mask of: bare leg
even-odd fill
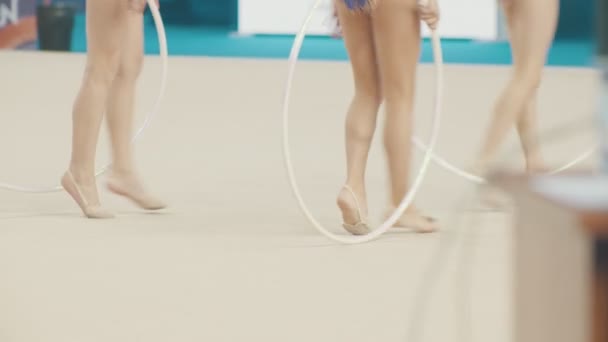
[[[547,171],[542,154],[540,143],[538,136],[538,131],[536,104],[536,96],[534,96],[526,106],[517,123],[517,130],[524,154],[527,172],[531,173]]]
[[[538,87],[529,98],[527,103],[524,108],[517,121],[517,130],[524,154],[527,172],[534,172],[545,171],[546,167],[542,155],[540,143],[538,136],[538,126],[537,122],[538,118],[536,104]],[[521,34],[513,34],[510,40],[514,64],[518,65],[524,62],[526,58],[525,54],[527,50],[525,48],[525,35]],[[506,0],[501,3],[505,14],[510,31],[517,31],[517,17],[513,12],[512,0]]]
[[[386,118],[384,130],[384,143],[388,161],[391,184],[391,207],[397,207],[409,189],[409,182],[411,162],[411,139],[413,122],[412,116],[415,87],[416,69],[420,52],[420,21],[415,0],[382,0],[372,14],[372,22],[381,79],[381,86],[386,104]],[[415,222],[413,229],[421,231],[435,230],[432,220],[420,216],[414,207],[410,206],[407,212],[408,222]]]
[[[112,171],[108,181],[108,188],[115,193],[128,197],[142,208],[152,210],[164,208],[165,204],[146,193],[135,172],[133,147],[131,143],[137,82],[142,66],[144,53],[143,26],[143,10],[131,9],[126,2],[124,8],[126,19],[126,27],[121,52],[120,63],[116,77],[113,81],[108,102],[107,120],[112,143],[113,158]]]
[[[369,15],[362,13],[353,13],[347,9],[342,0],[337,0],[336,5],[345,44],[349,54],[354,80],[355,94],[348,111],[345,127],[346,133],[347,178],[346,184],[354,193],[354,197],[347,188],[342,190],[338,196],[337,202],[342,212],[344,222],[348,224],[355,224],[367,217],[367,211],[365,187],[365,172],[370,147],[376,125],[377,115],[381,101],[376,59],[374,51],[374,43]],[[359,205],[361,212],[357,209]]]
[[[142,68],[143,58],[143,14],[127,9],[125,3],[126,17],[126,28],[124,34],[124,39],[121,49],[120,63],[116,77],[113,81],[108,102],[107,121],[112,144],[113,160],[112,170],[119,173],[132,171],[134,167],[133,162],[133,150],[130,142],[132,133],[137,81]]]
[[[516,62],[514,66],[512,78],[496,103],[494,118],[491,124],[474,168],[476,172],[484,172],[492,161],[500,145],[504,140],[508,131],[518,122],[530,106],[539,85],[548,50],[552,42],[556,27],[559,7],[558,0],[540,0],[536,1],[514,0],[504,0],[507,12],[510,17],[509,24],[510,36]],[[526,123],[522,122],[520,127],[525,127]]]
[[[69,170],[62,179],[62,185],[76,201],[87,216],[103,218],[112,216],[100,207],[94,174],[96,150],[101,122],[103,117],[111,83],[118,69],[121,41],[121,33],[124,27],[124,17],[119,10],[121,1],[115,0],[87,0],[87,40],[88,48],[86,69],[80,90],[75,101],[73,109],[73,130],[72,155]]]

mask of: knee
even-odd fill
[[[382,101],[382,96],[381,87],[377,73],[372,69],[367,72],[360,72],[355,77],[355,101],[360,104],[372,109],[378,110]]]
[[[355,100],[360,103],[364,103],[369,106],[378,110],[381,104],[382,100],[382,95],[381,88],[379,83],[375,77],[370,77],[363,82],[356,82],[355,87]]]
[[[143,53],[139,53],[135,55],[125,59],[119,66],[117,74],[117,78],[126,81],[135,82],[139,76],[141,72],[143,64],[143,60],[144,58]]]
[[[522,106],[535,96],[541,82],[541,73],[522,69],[515,72],[510,81],[497,100],[495,110],[498,115],[509,117],[519,115]]]
[[[370,115],[368,116],[356,118],[352,116],[348,116],[346,122],[346,131],[348,136],[352,139],[359,141],[369,142],[373,138],[376,126],[376,115]]]
[[[413,82],[407,82],[403,80],[390,80],[390,79],[383,82],[383,94],[387,104],[389,106],[400,104],[408,104],[413,101],[414,87]]]
[[[115,78],[119,68],[119,50],[102,56],[91,57],[87,63],[85,74],[85,82],[92,86],[109,88],[114,79]]]
[[[525,90],[529,93],[535,92],[540,86],[541,82],[541,78],[542,78],[540,73],[530,73],[527,75],[522,77],[521,86],[523,86]]]
[[[542,77],[542,66],[538,67],[533,67],[523,68],[516,71],[515,76],[513,82],[518,87],[520,87],[527,92],[533,92],[537,90],[540,86]]]

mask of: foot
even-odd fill
[[[337,204],[342,212],[343,226],[347,231],[354,235],[364,235],[370,232],[370,229],[366,221],[367,213],[367,209],[365,205],[365,196],[362,194],[357,194],[352,188],[347,185],[345,185],[340,192],[337,199]],[[359,202],[359,200],[363,200],[363,202]]]
[[[68,170],[63,176],[61,181],[62,186],[77,203],[86,217],[96,219],[107,219],[115,217],[111,212],[102,207],[99,201],[95,182],[93,177],[88,181],[83,181],[82,178],[79,179],[74,176],[71,170]]]
[[[507,201],[499,190],[486,183],[487,176],[490,169],[490,164],[488,161],[478,160],[473,166],[467,169],[470,173],[479,177],[479,187],[477,195],[478,201],[477,206],[474,210],[487,211],[502,211],[507,204]]]
[[[528,160],[526,163],[526,172],[530,175],[541,175],[549,173],[551,171],[542,160],[538,159],[540,160],[534,159],[536,160]]]
[[[483,184],[478,193],[479,204],[480,206],[478,209],[485,211],[502,211],[509,206],[509,197],[501,190],[487,184]],[[538,175],[550,172],[541,158],[531,158],[526,161],[526,173],[529,175]],[[489,163],[484,161],[477,161],[469,170],[470,173],[485,179],[490,168]]]
[[[526,161],[526,173],[530,175],[544,174],[550,172],[550,170],[541,158],[533,158]],[[490,163],[485,161],[478,161],[466,170],[471,174],[482,178],[486,178],[488,173],[491,168]]]
[[[160,210],[166,208],[167,205],[159,199],[148,193],[134,173],[112,173],[107,180],[107,186],[110,191],[117,195],[126,197],[144,210]]]
[[[439,224],[434,218],[421,214],[417,209],[413,208],[408,208],[404,214],[397,220],[393,226],[395,228],[404,228],[411,229],[417,233],[430,233],[435,232],[439,230]],[[388,219],[394,212],[397,208],[392,208],[387,211],[385,215],[385,219]]]

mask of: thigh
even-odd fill
[[[123,34],[126,22],[125,19],[126,6],[122,0],[86,0],[87,57],[89,67],[104,65],[117,67],[123,39]]]
[[[119,73],[123,75],[135,77],[139,75],[143,61],[144,55],[144,37],[143,12],[133,11],[129,11],[126,15],[125,26],[125,30],[121,47],[121,55],[120,60]]]
[[[381,82],[384,94],[387,98],[391,96],[401,96],[405,93],[412,91],[415,81],[415,73],[420,53],[420,21],[417,13],[415,0],[381,0],[372,13],[372,25]]]
[[[514,65],[516,70],[525,73],[539,73],[545,64],[548,52],[552,44],[557,26],[559,7],[559,0],[537,0],[533,1],[521,0],[502,0],[503,8],[507,21]]]
[[[370,17],[368,13],[349,10],[343,0],[335,0],[342,33],[351,64],[356,90],[378,91],[379,81],[375,49]]]

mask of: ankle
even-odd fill
[[[365,196],[364,191],[355,189],[350,185],[347,186],[353,191],[351,192],[348,188],[344,187],[339,192],[336,203],[340,207],[342,211],[350,211],[357,210],[357,218],[360,219],[367,216],[367,201]],[[351,222],[346,217],[344,222]]]
[[[355,193],[355,194],[358,198],[363,199],[366,197],[366,193],[364,184],[359,182],[348,182],[344,185],[348,187]],[[344,188],[343,191],[345,190]]]
[[[107,185],[115,189],[123,189],[121,190],[129,189],[130,192],[134,191],[142,193],[146,192],[145,190],[145,186],[138,175],[131,169],[112,169],[108,177],[107,181]]]
[[[392,199],[390,202],[390,206],[391,204],[390,210],[395,210],[400,206],[403,199],[404,198],[400,198],[396,199]],[[404,214],[417,212],[417,210],[414,204],[415,203],[409,203],[411,204],[405,208]]]
[[[527,158],[526,163],[526,169],[528,173],[533,173],[542,172],[546,171],[546,167],[544,162],[542,158],[538,157],[530,157],[532,158]]]
[[[397,182],[393,181],[390,189],[391,191],[390,200],[390,204],[393,208],[397,208],[401,203],[409,192],[410,190],[411,192],[410,187],[408,184],[401,181]]]
[[[111,170],[110,171],[110,176],[114,178],[127,179],[137,178],[133,167],[120,167],[112,166]]]
[[[77,183],[83,184],[87,184],[94,183],[96,178],[95,177],[95,172],[93,168],[89,168],[78,165],[72,163],[69,167],[68,171]]]

